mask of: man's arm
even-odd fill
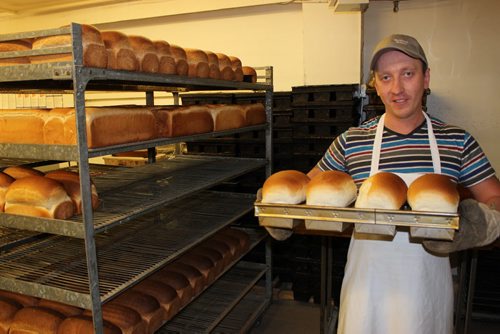
[[[474,199],[489,206],[491,208],[500,211],[500,182],[496,176],[493,176],[473,186],[468,188],[472,192]]]
[[[312,168],[307,174],[307,176],[311,179],[319,173],[322,171],[317,167],[316,166]]]

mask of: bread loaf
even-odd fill
[[[213,118],[214,126],[214,131],[222,131],[224,130],[240,128],[245,126],[246,122],[242,111],[242,107],[239,105],[213,104],[207,105]]]
[[[48,113],[48,110],[36,109],[5,109],[0,111],[0,142],[3,143],[26,144],[43,144],[43,129],[45,118]]]
[[[5,213],[40,217],[62,219],[70,218],[74,213],[74,205],[64,188],[59,182],[42,176],[29,176],[15,181],[10,185],[5,197]]]
[[[215,272],[213,269],[215,265],[210,258],[202,255],[194,254],[190,252],[181,257],[177,262],[189,265],[195,268],[200,271],[203,275],[205,279],[206,284],[213,282],[215,278]]]
[[[193,289],[190,284],[188,280],[184,275],[174,272],[170,271],[165,267],[154,274],[150,276],[150,279],[158,281],[171,287],[176,290],[177,294],[179,297],[182,306],[186,305],[192,299],[193,295]]]
[[[239,242],[240,248],[240,253],[244,253],[245,252],[249,249],[250,245],[250,238],[248,234],[244,231],[236,228],[227,228],[218,233],[225,235],[236,238]]]
[[[32,176],[42,176],[46,175],[42,172],[36,169],[29,167],[20,165],[18,166],[10,166],[4,169],[3,172],[4,173],[15,179],[21,179],[25,177]]]
[[[252,83],[256,83],[257,81],[257,74],[254,68],[249,66],[242,66],[243,80],[243,81]]]
[[[190,77],[205,78],[209,78],[209,73],[208,56],[204,51],[197,49],[190,48],[186,48],[186,57],[188,65],[188,76]]]
[[[407,186],[401,178],[395,174],[387,172],[380,172],[371,176],[362,183],[355,204],[355,208],[369,208],[382,209],[397,210],[401,208],[406,201]]]
[[[157,54],[159,58],[159,72],[166,74],[177,74],[176,62],[171,52],[169,43],[165,41],[154,41],[153,43],[155,47]]]
[[[92,148],[108,146],[154,139],[156,136],[156,123],[154,115],[148,108],[136,107],[90,107],[86,109],[86,123],[88,147]],[[51,110],[43,128],[44,134],[44,139],[47,144],[57,144],[76,145],[76,125],[75,112],[73,108],[56,108]]]
[[[165,320],[170,320],[179,310],[181,306],[180,300],[175,289],[170,286],[158,281],[147,278],[132,288],[133,290],[141,292],[151,296],[155,298],[158,302],[165,312]]]
[[[10,176],[9,175],[2,172],[0,172],[0,212],[4,212],[5,200],[5,195],[10,184],[14,182],[16,180]]]
[[[413,210],[418,211],[443,212],[448,213],[457,213],[460,197],[456,184],[446,175],[430,173],[421,176],[412,182],[408,189],[407,196],[408,203]]]
[[[42,307],[56,311],[66,317],[76,316],[82,314],[83,310],[84,309],[74,306],[65,304],[58,302],[45,299],[40,299],[38,304],[37,305],[38,307]]]
[[[188,75],[189,67],[187,60],[187,58],[186,51],[181,47],[177,45],[171,44],[170,45],[170,50],[176,64],[176,70],[177,74],[182,76],[186,76]]]
[[[145,37],[141,36],[134,35],[130,35],[128,38],[131,46],[134,51],[139,62],[139,70],[143,72],[153,73],[157,73],[159,70],[159,60],[156,51],[155,47],[152,41]]]
[[[160,328],[167,316],[165,311],[154,297],[135,290],[128,290],[110,302],[126,306],[138,312],[147,325],[147,331],[144,333],[153,333]]]
[[[58,328],[64,319],[64,316],[58,312],[47,308],[32,306],[34,307],[27,307],[23,308],[16,313],[11,323],[10,327],[9,334],[57,334]]]
[[[229,249],[232,259],[235,259],[239,254],[241,246],[238,238],[234,237],[235,236],[228,235],[221,233],[216,233],[212,238],[211,236],[210,240],[214,240],[225,243],[229,248]]]
[[[0,53],[5,52],[24,51],[31,50],[31,42],[26,39],[16,40],[6,41],[0,42]],[[10,66],[20,64],[29,64],[30,62],[29,57],[16,57],[12,58],[0,58],[0,66]]]
[[[78,173],[70,171],[60,170],[46,172],[45,176],[49,178],[57,181],[61,183],[73,202],[75,207],[75,214],[82,214],[82,201],[80,189],[80,178]],[[99,204],[99,197],[94,183],[90,179],[91,187],[91,204],[93,209],[97,208]]]
[[[99,30],[91,25],[81,25],[82,33],[83,61],[83,65],[90,67],[106,68],[107,64],[107,52]],[[66,46],[71,46],[72,42],[71,35],[60,35],[36,38],[33,42],[32,47],[33,50]],[[30,57],[31,63],[37,63],[61,61],[72,61],[73,59],[71,52],[66,54],[55,54],[34,56]]]
[[[231,61],[227,55],[220,53],[216,53],[217,58],[218,56],[220,75],[222,80],[226,80],[230,81],[234,80],[234,72],[232,68],[232,64]]]
[[[15,315],[23,306],[23,305],[15,301],[5,297],[0,297],[0,334],[8,334],[10,326]]]
[[[221,78],[221,74],[219,66],[219,61],[217,56],[213,51],[203,51],[207,54],[209,69],[209,78],[214,79],[219,79]]]
[[[349,174],[339,171],[335,171],[323,171],[321,172],[311,179],[306,188],[306,204],[311,205],[342,207],[346,207],[355,201],[357,194],[357,188],[353,179]]]
[[[237,57],[233,56],[229,56],[234,74],[234,80],[237,81],[243,81],[243,75],[242,64],[241,60]]]
[[[256,125],[260,124],[264,124],[266,121],[266,115],[264,105],[261,103],[255,103],[251,104],[244,104],[240,105],[242,109],[242,113],[244,117],[246,126]]]
[[[272,203],[295,204],[300,204],[306,200],[306,187],[310,180],[308,176],[299,171],[293,170],[285,170],[272,174],[264,183],[262,189],[262,203]]]
[[[116,31],[103,31],[101,35],[107,51],[108,62],[107,63],[107,68],[119,70],[138,71],[139,69],[139,62],[126,34]]]
[[[157,133],[160,138],[167,138],[212,132],[214,128],[214,121],[207,107],[198,105],[170,108],[156,108],[152,110],[154,116],[156,121]]]
[[[95,334],[94,330],[93,321],[92,317],[88,315],[80,315],[68,317],[62,321],[58,328],[57,334]],[[107,321],[103,321],[103,334],[122,334],[121,330],[116,326]]]
[[[193,295],[198,295],[202,290],[205,286],[206,282],[205,283],[205,278],[201,272],[193,266],[183,263],[177,261],[167,265],[166,270],[181,274],[182,275],[187,278],[193,290]]]
[[[35,297],[5,290],[0,290],[0,297],[6,298],[10,300],[12,300],[24,306],[24,307],[37,305],[39,301],[39,298]]]
[[[198,246],[191,250],[190,249],[190,253],[197,255],[208,257],[212,262],[214,265],[212,269],[211,269],[214,273],[215,276],[218,276],[224,269],[224,264],[222,254],[215,250],[207,247],[202,246]]]
[[[138,312],[126,306],[114,303],[105,303],[102,307],[103,320],[107,321],[119,328],[123,334],[142,334],[147,333],[147,325]],[[83,314],[85,316],[91,316],[92,312],[89,310],[85,310]]]
[[[216,240],[211,238],[211,239],[205,241],[201,243],[200,247],[214,250],[222,256],[222,260],[223,266],[224,267],[228,266],[232,261],[232,257],[230,249],[228,245],[223,242]]]

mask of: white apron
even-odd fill
[[[338,333],[343,334],[450,334],[453,330],[453,293],[450,263],[448,256],[438,257],[426,252],[421,243],[409,241],[409,232],[398,230],[393,240],[373,235],[363,235],[354,233],[351,239],[341,292]],[[379,163],[385,114],[378,123],[374,143],[370,175],[377,173]],[[429,117],[424,113],[426,119],[434,172],[441,173],[440,159],[437,144]],[[409,186],[421,173],[397,173]]]

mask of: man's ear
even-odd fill
[[[430,82],[430,68],[427,68],[424,74],[424,88],[427,89],[429,88]]]

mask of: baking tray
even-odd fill
[[[411,236],[420,238],[452,240],[455,232],[459,227],[459,218],[458,214],[432,212],[401,210],[363,209],[349,207],[343,208],[307,205],[303,204],[280,204],[262,203],[259,198],[254,204],[255,216],[259,217],[259,224],[262,226],[288,229],[292,229],[304,221],[307,229],[322,231],[334,231],[341,232],[354,223],[357,232],[376,234],[394,235],[397,226],[409,227]]]

